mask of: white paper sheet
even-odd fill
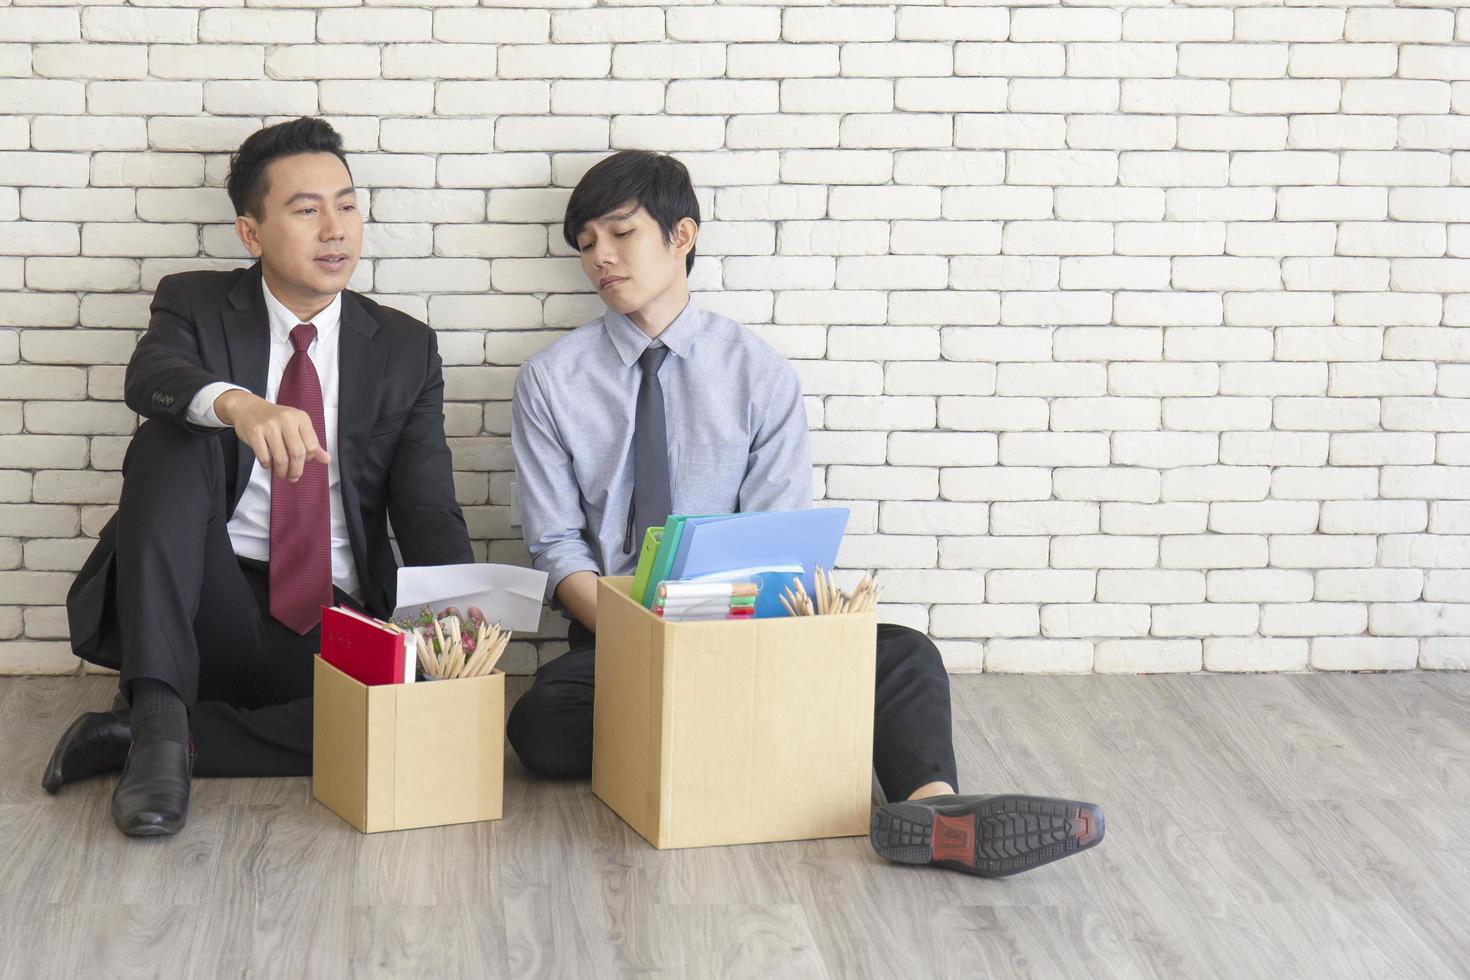
[[[429,605],[437,612],[449,606],[457,607],[461,615],[468,615],[469,606],[480,607],[489,623],[499,623],[502,628],[518,632],[538,631],[547,573],[522,567],[501,564],[471,563],[440,566],[401,567],[397,575],[397,607],[394,612],[394,618],[415,616],[423,605]]]

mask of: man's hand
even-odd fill
[[[261,466],[273,470],[275,476],[293,482],[299,480],[307,461],[330,462],[330,456],[320,444],[309,416],[300,409],[274,404],[247,391],[232,389],[221,394],[214,402],[214,411],[221,421],[233,427],[240,439],[250,446]]]
[[[474,606],[468,607],[468,613],[467,617],[462,617],[457,607],[449,606],[444,609],[442,615],[451,615],[471,622],[477,625],[486,625],[486,619],[482,610],[478,607]]]

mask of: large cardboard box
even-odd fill
[[[502,815],[504,748],[504,673],[497,672],[479,677],[389,685],[366,686],[317,657],[315,669],[312,793],[315,798],[363,833],[499,819]]]
[[[666,622],[629,598],[630,577],[599,580],[592,787],[595,794],[657,848],[672,848],[863,835],[868,832],[871,808],[876,619],[873,613],[734,621]]]

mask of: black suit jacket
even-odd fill
[[[415,318],[347,290],[342,297],[339,349],[339,404],[336,455],[340,467],[342,503],[364,603],[374,615],[389,616],[395,604],[397,567],[387,534],[390,519],[406,565],[448,564],[473,561],[466,525],[454,493],[451,456],[444,433],[442,368],[433,331]],[[127,365],[124,388],[126,404],[143,417],[168,421],[222,442],[230,516],[245,490],[254,461],[254,452],[229,429],[193,427],[186,419],[187,404],[205,384],[226,380],[265,397],[269,359],[269,327],[259,263],[249,268],[226,272],[191,272],[164,277],[154,294],[149,325]],[[115,556],[115,517],[106,525],[67,597],[72,644],[79,656],[94,660]]]

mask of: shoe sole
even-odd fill
[[[1002,877],[1026,871],[1096,846],[1105,836],[1102,808],[1090,803],[1017,795],[1001,795],[979,801],[954,813],[943,813],[921,803],[895,803],[874,812],[869,836],[877,854],[891,861],[908,864],[930,864],[984,877]]]
[[[174,827],[158,825],[146,825],[125,829],[121,832],[130,837],[158,837],[174,835],[181,828],[182,824]]]

